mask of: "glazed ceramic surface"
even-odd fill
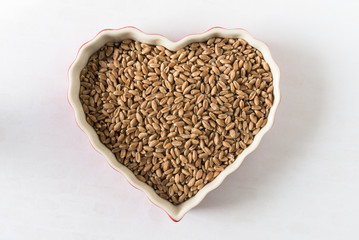
[[[217,27],[200,34],[189,35],[176,42],[171,41],[161,35],[147,34],[133,27],[126,27],[121,29],[106,29],[97,34],[93,39],[87,42],[81,47],[75,60],[70,67],[68,72],[69,84],[68,99],[75,112],[76,120],[79,126],[88,136],[94,148],[99,152],[104,155],[111,167],[124,175],[131,185],[143,191],[154,204],[166,211],[169,216],[175,221],[179,221],[188,211],[198,205],[210,191],[218,187],[229,174],[239,168],[245,157],[256,149],[265,133],[272,127],[276,110],[280,100],[279,82],[280,74],[278,67],[272,58],[268,47],[262,42],[254,38],[246,31],[242,29],[225,29]],[[94,129],[87,123],[86,119],[79,96],[80,84],[80,71],[87,63],[90,56],[108,42],[113,42],[130,39],[153,45],[161,45],[172,51],[175,51],[188,45],[194,42],[203,42],[213,37],[232,38],[241,38],[247,41],[248,43],[262,52],[264,58],[269,65],[273,76],[274,96],[274,102],[269,114],[267,123],[255,137],[253,143],[244,150],[237,158],[234,163],[230,165],[223,171],[211,182],[205,185],[195,196],[184,202],[176,206],[164,199],[160,198],[150,186],[138,180],[132,172],[126,167],[118,162],[114,154],[104,145],[100,141]]]

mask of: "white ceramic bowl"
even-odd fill
[[[147,195],[151,202],[166,211],[173,221],[178,221],[191,209],[200,203],[209,192],[218,187],[229,174],[238,169],[245,157],[256,149],[265,133],[272,127],[276,110],[280,100],[279,82],[280,74],[278,67],[272,58],[268,47],[262,42],[253,38],[248,32],[242,29],[226,29],[218,27],[212,28],[203,33],[188,35],[175,43],[160,35],[146,34],[134,27],[126,27],[119,29],[106,29],[101,31],[91,40],[82,45],[78,52],[77,57],[71,65],[68,72],[69,84],[68,99],[75,112],[76,120],[79,126],[88,136],[94,148],[99,152],[105,156],[110,166],[124,175],[131,185],[141,190]],[[170,50],[175,51],[193,42],[198,42],[205,41],[212,37],[235,38],[241,38],[247,41],[248,43],[262,52],[264,58],[269,65],[273,74],[274,96],[274,102],[269,114],[267,123],[255,137],[253,143],[238,156],[234,163],[230,165],[223,171],[211,182],[206,185],[193,197],[179,205],[176,206],[166,200],[160,198],[150,186],[138,180],[132,172],[126,167],[117,161],[115,155],[104,145],[100,141],[94,129],[87,123],[83,109],[79,98],[80,78],[80,70],[87,64],[89,57],[106,43],[130,39],[153,45],[161,45]]]

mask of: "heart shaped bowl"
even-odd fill
[[[248,32],[242,29],[226,29],[218,27],[212,28],[203,33],[189,35],[174,43],[161,35],[153,34],[147,34],[133,27],[126,27],[119,29],[106,29],[101,31],[91,40],[82,45],[74,61],[71,65],[68,72],[69,83],[68,98],[70,104],[73,107],[78,125],[88,136],[93,147],[105,157],[112,168],[123,174],[131,185],[145,193],[152,203],[163,209],[173,221],[179,221],[191,209],[198,205],[208,193],[218,187],[228,175],[239,168],[245,157],[256,149],[265,133],[272,127],[274,120],[276,110],[280,101],[279,81],[280,75],[279,69],[272,58],[268,47],[262,42],[253,38]],[[193,197],[178,205],[174,205],[156,194],[153,188],[137,179],[133,173],[126,167],[116,160],[115,156],[100,140],[94,129],[88,123],[79,97],[80,85],[80,73],[82,69],[87,63],[91,55],[97,51],[108,42],[117,42],[122,40],[129,39],[152,45],[161,45],[170,50],[175,51],[184,47],[194,42],[203,42],[213,37],[230,38],[241,38],[245,40],[252,46],[258,49],[262,53],[263,57],[270,67],[273,79],[274,94],[274,101],[267,119],[267,123],[259,132],[255,137],[252,144],[247,147],[236,159],[232,164],[227,167],[211,182],[207,184]]]

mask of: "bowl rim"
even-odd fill
[[[200,203],[208,193],[219,187],[225,178],[240,167],[245,157],[257,148],[262,138],[269,130],[273,125],[276,111],[281,99],[279,86],[280,72],[278,66],[274,61],[267,45],[261,41],[254,38],[245,30],[241,28],[228,29],[220,27],[214,27],[202,33],[188,35],[179,40],[174,42],[159,34],[147,34],[132,26],[129,26],[117,29],[104,29],[97,33],[94,38],[86,42],[80,47],[74,60],[68,70],[68,78],[69,84],[67,98],[74,111],[76,123],[85,133],[88,137],[92,146],[96,151],[105,156],[108,163],[113,169],[123,174],[129,183],[134,187],[144,192],[145,194],[152,203],[165,211],[172,220],[176,222],[182,219],[185,214]],[[116,41],[120,41],[126,39],[130,39],[153,45],[161,45],[170,50],[175,51],[188,45],[193,42],[199,42],[207,40],[212,37],[235,38],[241,38],[245,40],[252,46],[259,50],[270,67],[273,77],[273,89],[274,101],[267,119],[267,123],[258,133],[255,137],[252,144],[247,147],[236,159],[236,160],[223,171],[211,182],[207,184],[193,197],[178,205],[174,205],[168,201],[160,198],[150,186],[138,180],[132,172],[126,167],[117,161],[115,156],[105,145],[101,143],[93,127],[88,124],[79,97],[80,80],[79,78],[81,69],[86,65],[90,56],[107,42]]]

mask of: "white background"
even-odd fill
[[[359,1],[248,1],[194,1],[120,1],[67,1],[22,1],[1,1],[0,18],[0,240],[23,239],[218,239],[359,239],[359,112],[358,45]],[[142,192],[132,188],[121,175],[110,168],[103,157],[92,149],[86,136],[76,125],[73,112],[67,101],[67,70],[81,44],[90,39],[103,28],[118,28],[133,25],[148,33],[159,33],[175,41],[187,34],[202,32],[214,26],[245,28],[255,37],[267,43],[281,70],[282,100],[274,127],[264,138],[258,149],[247,158],[241,168],[226,179],[222,186],[210,193],[200,205],[188,213],[181,222],[175,223],[160,209],[150,203]]]

